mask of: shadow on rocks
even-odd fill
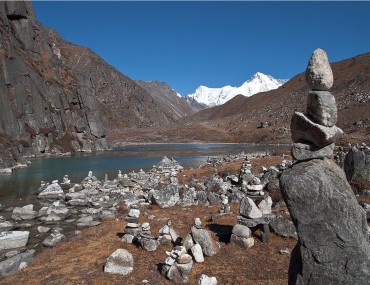
[[[215,233],[217,238],[219,242],[228,243],[230,243],[230,239],[232,232],[233,226],[227,225],[222,225],[216,224],[212,223],[214,224],[209,224],[208,227],[211,231]]]

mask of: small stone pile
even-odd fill
[[[222,215],[226,214],[230,214],[231,210],[229,203],[229,200],[227,196],[223,194],[221,196],[221,203],[220,214]]]
[[[141,232],[140,225],[139,223],[136,223],[128,222],[124,229],[124,234],[123,239],[128,243],[133,243],[136,239],[137,241],[137,237],[140,233]]]
[[[177,283],[187,283],[189,280],[193,264],[193,260],[191,256],[186,253],[186,248],[183,246],[177,246],[170,252],[166,252],[168,256],[165,261],[165,263],[162,267],[161,274],[167,277],[168,279]]]
[[[254,245],[250,239],[251,237],[251,232],[250,228],[261,228],[262,232],[262,242],[269,242],[269,222],[276,217],[272,213],[271,207],[272,205],[272,200],[270,196],[268,196],[263,199],[258,200],[258,207],[256,204],[251,198],[247,197],[243,198],[240,203],[240,216],[237,217],[238,224],[234,226],[231,238],[231,242],[236,245],[241,247],[248,248]]]
[[[200,218],[195,218],[194,224],[190,233],[186,236],[181,245],[176,245],[171,252],[166,252],[167,257],[161,271],[162,275],[166,276],[168,279],[178,283],[188,283],[189,278],[194,261],[198,263],[204,262],[204,255],[208,256],[212,256],[218,252],[220,247],[212,238],[208,230],[202,227]],[[171,229],[167,224],[163,229],[167,232]],[[214,285],[218,283],[210,283]],[[201,284],[207,284],[206,282]]]
[[[321,49],[316,49],[313,54],[309,62],[306,72],[306,80],[312,91],[308,93],[306,113],[295,112],[291,121],[291,127],[292,139],[294,143],[292,149],[292,154],[293,158],[300,161],[318,158],[333,158],[334,142],[343,135],[343,131],[335,125],[337,121],[337,110],[335,98],[328,90],[333,86],[333,75],[326,53]]]
[[[158,249],[159,243],[155,237],[151,235],[150,226],[148,222],[142,224],[142,226],[141,231],[138,238],[140,244],[142,248],[148,251],[154,251]]]
[[[159,234],[158,241],[160,245],[168,244],[172,242],[175,244],[180,244],[182,240],[177,231],[173,228],[172,223],[170,219],[168,219],[165,225],[159,230]]]

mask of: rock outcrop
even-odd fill
[[[36,155],[44,153],[58,154],[67,152],[104,150],[109,148],[108,138],[110,134],[122,133],[124,128],[158,127],[173,122],[187,112],[179,106],[184,104],[176,94],[171,94],[176,100],[158,100],[139,85],[115,69],[89,49],[67,42],[54,31],[40,24],[36,19],[30,1],[5,1],[0,3],[0,148],[0,168],[12,168],[17,160],[21,162],[22,155]]]
[[[331,160],[334,143],[341,130],[335,126],[337,114],[334,97],[327,91],[332,85],[332,73],[325,52],[319,49],[314,52],[309,63],[306,76],[308,85],[316,91],[310,93],[308,101],[306,114],[297,113],[293,116],[291,127],[293,142],[292,155],[298,161],[281,174],[280,181],[283,196],[290,213],[298,234],[298,242],[291,255],[291,261],[289,271],[289,284],[367,284],[370,277],[370,248],[368,238],[368,228],[364,212],[359,205],[354,195],[343,171]]]
[[[65,43],[54,37],[55,33],[39,24],[35,18],[31,3],[27,1],[5,1],[0,3],[0,49],[1,57],[0,64],[1,68],[0,77],[0,100],[1,104],[0,121],[0,136],[10,138],[19,153],[31,155],[43,153],[56,153],[81,150],[80,146],[88,144],[91,146],[85,150],[104,149],[108,148],[106,137],[107,124],[102,111],[102,107],[96,95],[80,83],[77,74],[65,64],[65,55],[60,53],[59,46]],[[14,161],[18,158],[13,156]]]

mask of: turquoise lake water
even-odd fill
[[[146,171],[150,169],[161,160],[163,156],[174,157],[184,168],[197,167],[206,162],[208,157],[221,156],[230,154],[233,155],[243,152],[250,153],[283,149],[288,149],[288,146],[276,146],[241,144],[155,144],[151,145],[142,145],[128,146],[115,149],[111,151],[87,154],[78,154],[71,157],[61,157],[39,158],[31,159],[32,164],[26,168],[14,171],[10,174],[0,174],[0,203],[5,206],[25,205],[34,201],[36,197],[33,193],[39,188],[41,180],[50,182],[57,179],[61,182],[64,175],[68,174],[71,182],[78,183],[87,176],[90,169],[97,178],[103,180],[106,173],[111,181],[116,178],[119,170],[125,173],[142,169]]]

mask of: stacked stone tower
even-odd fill
[[[333,74],[326,53],[321,49],[316,49],[313,54],[308,64],[306,71],[306,79],[307,83],[312,90],[308,95],[307,101],[306,114],[295,112],[292,118],[291,125],[292,139],[294,143],[292,150],[293,157],[297,160],[306,160],[316,158],[333,157],[334,143],[336,139],[343,135],[343,131],[335,125],[337,121],[337,110],[335,98],[328,90],[333,86]]]
[[[335,140],[343,134],[342,130],[335,126],[337,119],[337,110],[334,96],[328,91],[333,86],[333,75],[325,52],[318,48],[313,54],[309,62],[306,72],[306,80],[312,90],[308,95],[306,114],[296,113],[292,116],[291,127],[293,143],[292,154],[296,162],[282,173],[280,177],[280,184],[283,196],[297,231],[298,237],[297,245],[292,252],[289,270],[289,285],[303,285],[353,284],[362,285],[369,284],[370,276],[370,248],[366,215],[359,205],[342,169],[331,159]]]

